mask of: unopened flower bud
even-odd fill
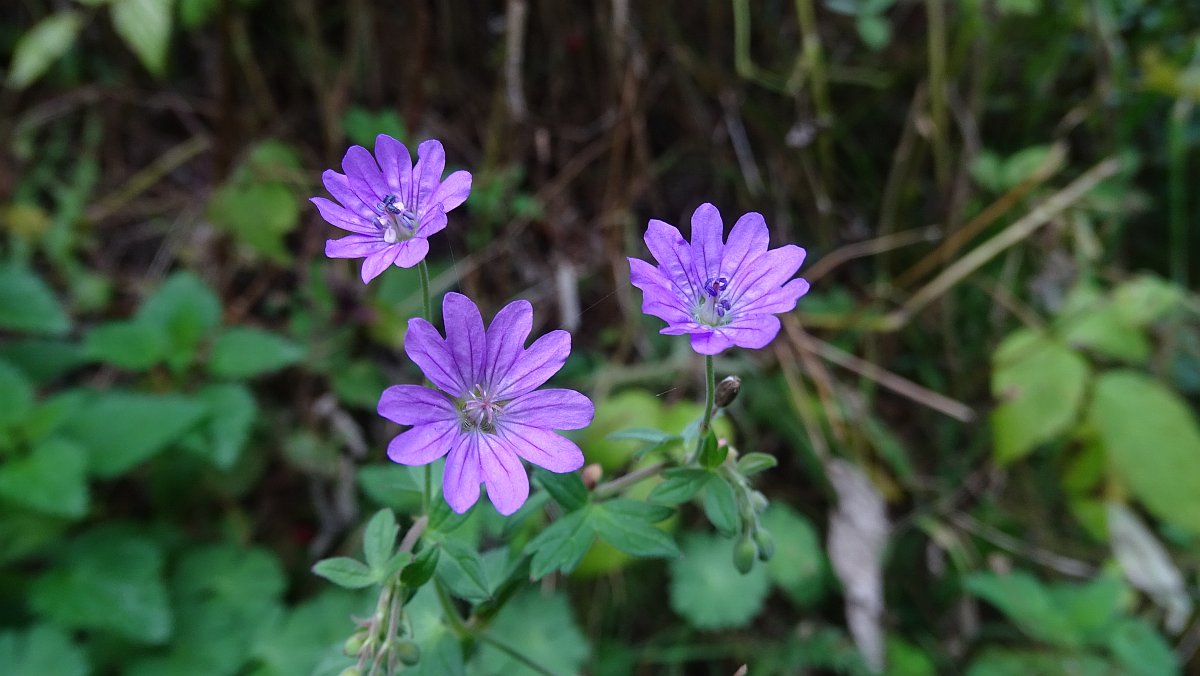
[[[394,652],[405,665],[410,666],[416,665],[420,659],[420,650],[417,644],[411,641],[405,640],[401,640],[394,643]]]
[[[584,484],[589,490],[595,487],[599,482],[603,474],[603,469],[598,463],[593,463],[584,467],[581,474],[581,478]]]
[[[340,672],[338,676],[361,676],[362,672],[357,666],[352,666],[346,668]]]
[[[757,546],[759,559],[765,562],[771,559],[775,551],[775,545],[774,540],[769,531],[763,528],[758,528],[754,533],[754,540]]]
[[[738,571],[742,574],[748,574],[751,570],[758,554],[756,545],[752,539],[748,535],[742,537],[735,546],[733,561]]]
[[[344,654],[349,657],[357,657],[362,651],[367,639],[367,632],[364,630],[360,630],[348,638],[345,642],[343,648]]]
[[[717,408],[724,408],[731,404],[736,398],[740,391],[742,383],[741,379],[735,375],[729,375],[719,382],[716,388],[714,403]]]
[[[759,513],[765,510],[769,503],[767,498],[761,491],[755,490],[751,492],[750,497],[751,503],[755,512]]]

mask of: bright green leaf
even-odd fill
[[[319,661],[334,648],[338,650],[353,627],[353,617],[368,617],[376,596],[337,589],[330,589],[303,603],[284,615],[277,616],[273,622],[265,623],[257,637],[252,653],[259,663],[252,673],[256,676],[291,676],[299,674],[312,674]]]
[[[777,466],[778,462],[774,456],[764,453],[753,452],[742,455],[736,463],[737,471],[743,476],[752,476]]]
[[[1028,651],[989,649],[974,659],[966,671],[967,676],[1047,676],[1065,674],[1073,676],[1114,676],[1114,667],[1098,656],[1089,653],[1071,652],[1058,653],[1043,651]]]
[[[0,360],[0,431],[23,421],[32,411],[34,407],[34,392],[32,384],[28,381],[23,373],[5,361]]]
[[[368,567],[377,572],[382,570],[395,551],[396,539],[399,529],[393,512],[386,508],[378,511],[367,524],[363,536],[363,550]]]
[[[1200,465],[1200,430],[1189,405],[1177,395],[1150,377],[1131,371],[1110,371],[1097,378],[1088,418],[1108,456],[1112,471],[1149,510],[1165,520],[1200,534],[1200,471],[1195,471]]]
[[[1107,639],[1106,645],[1118,662],[1130,676],[1167,676],[1180,673],[1180,666],[1171,646],[1162,635],[1144,620],[1136,618],[1122,620],[1114,627]]]
[[[273,261],[281,263],[290,261],[291,255],[283,242],[283,237],[290,232],[299,224],[300,208],[296,197],[285,183],[271,181],[267,182],[227,183],[214,193],[208,205],[208,218],[240,241]]]
[[[560,474],[539,469],[534,473],[535,481],[540,485],[566,510],[573,511],[587,504],[590,495],[577,472],[572,472]]]
[[[0,496],[12,502],[48,515],[76,519],[86,515],[89,501],[88,487],[86,477],[87,451],[71,441],[57,438],[52,438],[37,445],[27,457],[6,459],[0,466]]]
[[[726,479],[715,475],[706,485],[703,503],[705,513],[709,520],[720,533],[728,537],[736,535],[739,531],[739,517],[737,501],[734,491]]]
[[[91,672],[84,652],[67,633],[57,627],[39,624],[21,632],[11,631],[0,633],[0,663],[8,676],[86,676]]]
[[[1100,355],[1133,364],[1142,364],[1149,358],[1152,348],[1143,331],[1125,320],[1116,306],[1107,302],[1103,302],[1085,311],[1068,317],[1060,322],[1062,339],[1070,345],[1091,350]]]
[[[624,508],[629,504],[639,504],[631,500],[606,502],[599,504],[594,511],[593,523],[600,537],[622,551],[633,556],[646,558],[679,556],[679,550],[671,536],[645,520],[632,516],[629,510]]]
[[[1120,284],[1113,293],[1113,302],[1120,318],[1131,326],[1142,327],[1151,324],[1165,316],[1180,304],[1184,297],[1182,290],[1177,286],[1153,275],[1141,275]]]
[[[61,340],[34,338],[6,340],[0,347],[0,358],[21,370],[31,380],[38,384],[45,384],[71,371],[87,362],[78,344]]]
[[[556,521],[531,540],[526,547],[526,552],[532,555],[530,566],[530,575],[532,579],[537,580],[556,570],[568,573],[575,568],[595,539],[595,527],[592,521],[592,508],[586,507],[569,513]]]
[[[111,0],[110,13],[114,29],[124,42],[138,57],[147,70],[158,77],[165,73],[167,52],[169,46],[173,11],[173,0]]]
[[[220,383],[205,386],[196,393],[196,398],[208,406],[208,417],[198,428],[202,436],[203,454],[210,459],[214,466],[223,470],[229,469],[237,462],[248,440],[258,413],[257,403],[252,392],[242,384]]]
[[[456,595],[473,602],[480,602],[491,597],[491,589],[479,555],[475,548],[453,538],[446,538],[439,544],[443,551],[437,565],[437,575]]]
[[[992,414],[996,459],[1003,463],[1010,462],[1026,455],[1039,444],[1047,442],[1063,434],[1076,419],[1088,378],[1088,366],[1081,356],[1063,345],[1028,332],[1021,331],[1010,336],[996,351],[992,385],[993,393],[1003,401]]]
[[[748,574],[740,574],[732,567],[734,541],[708,534],[692,534],[684,539],[682,557],[671,561],[670,601],[672,608],[697,629],[711,630],[740,627],[748,623],[758,614],[769,591],[770,582],[764,566],[754,566]]]
[[[856,27],[859,35],[865,44],[872,50],[878,50],[887,45],[891,37],[891,26],[887,19],[876,14],[862,14],[856,18]]]
[[[1083,642],[1081,631],[1055,602],[1054,598],[1038,580],[1027,573],[1019,570],[1003,575],[986,572],[974,573],[965,579],[964,586],[967,591],[987,601],[1001,610],[1010,620],[1031,637],[1064,647],[1079,647]]]
[[[488,636],[516,650],[553,674],[577,674],[584,672],[590,651],[586,638],[573,617],[566,595],[561,593],[547,596],[532,589],[513,597],[496,616],[488,630]],[[502,674],[506,676],[536,676],[540,674],[505,652],[484,641],[481,645],[471,673],[490,674]]]
[[[219,5],[219,0],[180,0],[179,9],[180,22],[186,29],[193,29],[203,26],[214,15]]]
[[[20,332],[45,335],[62,335],[70,329],[70,321],[52,291],[39,277],[28,270],[10,265],[0,265],[0,328]]]
[[[148,322],[138,321],[115,321],[98,326],[89,331],[84,342],[84,353],[90,358],[125,369],[138,371],[147,369],[162,360],[166,355],[168,344],[167,337],[162,327]]]
[[[210,372],[217,377],[238,379],[251,377],[282,369],[299,361],[303,355],[303,349],[288,339],[273,333],[255,328],[234,327],[221,334],[214,343],[208,366]]]
[[[60,58],[74,45],[82,23],[82,16],[76,11],[62,11],[41,20],[21,36],[16,45],[13,54],[13,60],[9,70],[8,85],[19,89],[27,86],[36,80],[56,61]]]
[[[220,301],[210,288],[192,273],[184,271],[173,274],[148,298],[137,313],[137,320],[149,322],[161,327],[166,333],[169,347],[166,361],[178,372],[191,363],[200,344],[220,324],[221,310]]]
[[[114,528],[93,529],[70,544],[58,560],[58,564],[36,580],[30,590],[29,601],[34,611],[64,627],[81,629],[110,631],[132,641],[154,644],[164,643],[172,633],[172,614],[162,577],[163,557],[157,545],[150,540]]]
[[[770,578],[796,604],[802,607],[809,607],[819,600],[824,592],[827,566],[822,545],[816,529],[808,519],[787,505],[779,502],[770,505],[760,518],[762,523],[773,534],[776,545],[775,555],[765,564]]]
[[[312,572],[341,587],[351,589],[363,588],[376,584],[379,580],[372,570],[363,563],[355,559],[347,557],[335,557],[319,561],[311,568]]]
[[[665,505],[678,505],[691,499],[702,489],[714,475],[706,470],[694,468],[675,468],[664,472],[664,480],[653,489],[649,496],[649,501]]]
[[[416,468],[391,463],[384,465],[370,465],[361,467],[358,472],[358,483],[363,492],[378,504],[390,507],[404,513],[411,513],[420,507],[422,496],[421,479],[415,476],[415,472],[422,472],[425,468]]]
[[[76,412],[66,425],[64,432],[90,451],[89,468],[92,473],[102,477],[114,477],[128,470],[162,450],[199,421],[208,410],[204,404],[194,399],[177,395],[157,395],[115,391],[94,394],[91,402]]]

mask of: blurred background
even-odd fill
[[[598,402],[596,423],[576,438],[609,479],[636,465],[637,444],[605,437],[629,426],[680,429],[699,414],[703,368],[684,340],[660,336],[628,280],[627,255],[647,257],[640,237],[652,216],[686,228],[694,207],[711,200],[730,224],[746,210],[764,214],[776,245],[804,245],[811,290],[768,349],[723,353],[716,368],[746,381],[724,431],[740,450],[773,453],[781,464],[755,479],[772,504],[762,517],[777,541],[776,557],[743,577],[731,565],[732,546],[693,505],[667,523],[686,555],[677,561],[634,561],[598,543],[574,574],[527,587],[494,618],[493,631],[556,673],[633,674],[827,673],[1136,674],[1200,673],[1197,570],[1200,565],[1200,328],[1197,146],[1200,141],[1200,5],[1182,0],[711,0],[696,2],[121,0],[6,0],[0,13],[0,660],[4,674],[335,674],[348,663],[339,648],[374,599],[334,588],[308,571],[317,558],[357,550],[360,524],[382,505],[413,514],[419,490],[412,474],[385,461],[386,441],[398,431],[373,411],[384,386],[421,378],[402,353],[404,323],[421,310],[415,271],[394,268],[364,288],[355,262],[325,260],[323,240],[341,235],[306,202],[349,146],[388,132],[409,145],[440,138],[452,168],[474,172],[473,194],[430,245],[435,293],[461,289],[489,316],[514,297],[534,302],[536,334],[561,326],[574,332],[574,353],[556,382],[583,390]],[[485,645],[466,655],[427,648],[422,673],[526,674],[507,654]],[[504,522],[486,505],[463,531],[485,549],[496,549]],[[439,632],[436,604],[412,608],[427,636]],[[518,549],[537,528],[510,537]]]

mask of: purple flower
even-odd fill
[[[584,428],[591,422],[595,409],[589,398],[571,389],[536,389],[561,368],[570,351],[570,334],[558,329],[539,338],[527,350],[524,345],[532,327],[532,306],[524,300],[512,302],[498,312],[486,330],[478,307],[464,295],[449,292],[442,303],[447,336],[444,340],[430,323],[420,318],[410,319],[405,340],[405,351],[438,389],[412,385],[395,385],[383,392],[377,409],[382,416],[397,423],[414,426],[391,440],[388,450],[389,459],[404,465],[423,465],[447,455],[442,491],[448,503],[458,514],[467,511],[479,498],[481,481],[486,485],[488,497],[502,515],[512,514],[526,501],[530,485],[521,458],[555,473],[571,472],[582,467],[585,458],[577,445],[552,431]]]
[[[418,147],[418,162],[413,166],[407,148],[391,136],[378,135],[374,155],[361,146],[352,146],[345,155],[342,164],[344,175],[332,170],[325,171],[322,177],[327,190],[341,205],[321,197],[311,198],[326,221],[353,234],[336,240],[326,240],[326,256],[333,258],[365,258],[360,274],[365,284],[393,264],[407,269],[420,262],[428,251],[427,237],[445,228],[447,222],[446,213],[466,200],[471,188],[472,178],[468,171],[456,171],[442,181],[445,159],[443,147],[437,140],[427,140]]]
[[[644,292],[643,312],[661,318],[669,324],[659,332],[671,335],[690,334],[693,349],[700,354],[713,355],[733,346],[757,349],[765,346],[777,335],[781,324],[776,314],[791,311],[810,286],[805,279],[791,279],[805,259],[805,250],[792,244],[768,251],[768,229],[761,214],[751,212],[744,215],[734,225],[726,243],[722,242],[723,225],[719,212],[712,204],[704,203],[692,215],[692,243],[688,243],[674,226],[655,219],[650,220],[644,240],[659,265],[655,267],[640,259],[630,258],[632,284]]]

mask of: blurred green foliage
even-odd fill
[[[509,52],[512,14],[465,3],[265,3],[252,0],[26,0],[1,9],[0,230],[0,672],[7,674],[339,674],[353,618],[371,614],[371,594],[329,588],[310,569],[349,586],[369,588],[397,568],[436,581],[494,643],[462,641],[431,583],[404,606],[421,659],[411,673],[534,673],[505,646],[557,673],[733,673],[870,673],[877,649],[891,674],[1175,674],[1198,667],[1195,606],[1200,555],[1200,337],[1195,182],[1200,136],[1200,14],[1191,2],[991,0],[615,3],[587,11],[559,3],[532,3],[519,53]],[[744,392],[715,428],[739,453],[773,453],[780,465],[753,477],[771,505],[754,517],[774,537],[774,558],[737,573],[745,491],[717,462],[727,446],[709,445],[710,468],[675,469],[599,500],[592,479],[535,472],[530,503],[507,521],[485,507],[459,517],[441,505],[412,559],[390,553],[419,510],[424,473],[382,459],[392,429],[373,414],[382,388],[420,378],[401,356],[406,322],[421,307],[415,271],[394,269],[364,290],[349,263],[321,258],[321,240],[335,236],[306,203],[349,143],[369,145],[380,132],[414,144],[435,135],[476,181],[463,215],[431,244],[435,293],[461,287],[493,310],[512,296],[533,299],[542,328],[580,322],[563,380],[597,396],[596,422],[575,436],[604,482],[687,454],[698,438],[694,355],[641,315],[622,275],[650,216],[681,225],[698,202],[766,214],[774,241],[806,245],[815,286],[770,350],[722,354],[717,370],[743,376]],[[853,462],[887,506],[887,550],[849,563],[830,546],[833,515],[845,498],[827,476],[830,457]],[[1072,180],[1110,156],[1124,168],[1068,201],[1028,237],[967,271],[914,314],[904,304],[1015,223],[1048,211]],[[883,596],[863,602],[860,583],[878,573]],[[876,601],[882,613],[864,628],[849,616]],[[937,393],[976,417],[952,416]]]

